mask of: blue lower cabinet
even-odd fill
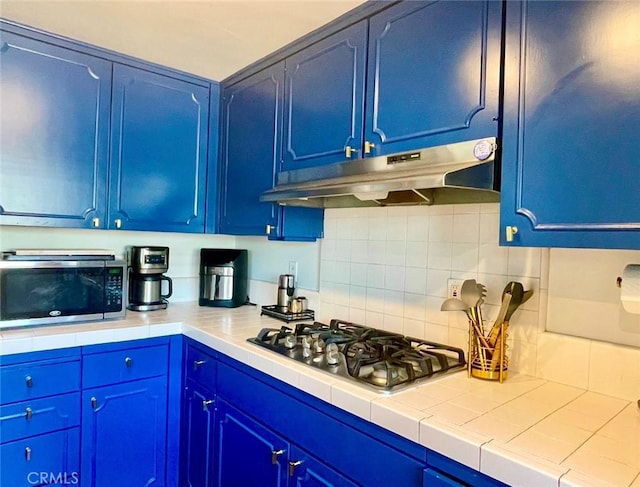
[[[447,457],[428,449],[427,456],[427,467],[424,471],[424,478],[423,483],[425,487],[449,487],[456,486],[491,487],[507,487],[502,482],[498,481],[464,465],[454,461]]]
[[[228,361],[223,356],[218,366],[218,398],[222,398],[219,412],[223,411],[225,401],[238,410],[270,428],[269,433],[285,439],[311,454],[334,472],[339,473],[340,485],[349,485],[350,480],[362,485],[388,485],[421,486],[427,451],[423,447],[354,416],[234,361]],[[277,451],[281,449],[267,432],[249,433],[245,430],[245,434],[260,438],[266,445],[263,451]],[[308,474],[309,483],[319,482],[318,469],[312,469]],[[302,460],[289,453],[289,461],[295,463]],[[217,421],[220,425],[225,420],[221,414]],[[220,438],[221,446],[227,440]],[[302,471],[301,476],[308,476]],[[262,485],[273,485],[268,482]]]
[[[295,446],[292,446],[289,464],[289,487],[324,487],[328,486],[345,487],[354,487],[357,485],[333,470],[305,451]]]
[[[165,486],[167,426],[167,376],[162,376],[82,391],[82,445],[81,486],[86,487],[120,487]]]
[[[80,390],[80,362],[79,357],[71,358],[63,357],[58,359],[44,360],[37,360],[0,367],[0,398],[3,404],[76,391]]]
[[[221,399],[218,404],[217,429],[217,436],[218,442],[216,459],[217,483],[218,487],[251,487],[286,486],[289,451],[289,442],[241,412]]]
[[[424,469],[423,485],[426,487],[464,487],[465,484],[463,484],[444,474],[436,470],[429,468]]]
[[[189,384],[186,389],[185,400],[183,411],[184,418],[183,423],[183,453],[182,457],[183,471],[183,479],[182,486],[193,487],[208,487],[214,485],[215,471],[214,467],[215,429],[215,415],[214,394],[194,384]]]
[[[78,425],[80,416],[78,406],[79,392],[71,393],[15,403],[0,406],[0,421],[1,441],[6,442],[41,434]]]
[[[78,427],[72,428],[41,435],[7,443],[0,445],[0,457],[3,466],[0,470],[0,485],[9,487],[22,487],[54,484],[55,485],[79,485],[80,432]]]

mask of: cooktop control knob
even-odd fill
[[[286,336],[285,336],[283,344],[286,348],[291,349],[295,348],[297,344],[297,339],[295,335],[288,335]]]
[[[326,346],[326,360],[327,364],[332,365],[337,365],[339,362],[339,352],[338,347],[335,343],[331,343]]]
[[[320,354],[324,353],[326,346],[324,340],[319,337],[313,341],[313,349],[314,353]]]
[[[311,348],[313,340],[310,336],[303,336],[301,340],[302,352],[302,354],[304,358],[308,358],[312,356]]]

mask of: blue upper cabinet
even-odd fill
[[[106,213],[109,113],[111,90],[111,62],[4,31],[0,31],[0,147],[0,223],[16,225],[40,225],[74,227],[92,227],[102,225]]]
[[[209,91],[206,87],[136,68],[115,64],[114,68],[109,205],[108,227],[132,230],[151,230],[204,233],[204,218],[207,166],[207,149],[209,114]]]
[[[640,249],[640,163],[638,157],[638,128],[640,124],[640,39],[636,33],[640,22],[640,4],[636,2],[535,2],[507,2],[503,158],[501,217],[501,243],[509,245]]]
[[[230,86],[223,88],[223,104],[221,128],[220,215],[219,232],[228,234],[266,236],[274,240],[314,240],[322,235],[323,210],[280,206],[274,203],[260,202],[259,197],[265,191],[273,187],[276,173],[281,163],[282,106],[284,86],[284,63],[281,62]]]
[[[367,107],[364,140],[364,155],[380,155],[492,136],[496,136],[499,107],[499,88],[502,29],[502,3],[493,1],[433,2],[409,2],[401,3],[372,17],[370,21],[366,102]]]
[[[362,21],[313,45],[286,59],[285,123],[283,169],[288,170],[343,161],[349,157],[359,158],[363,126],[363,113],[367,32],[367,21]]]
[[[221,141],[222,156],[221,169],[220,233],[240,235],[265,235],[267,225],[277,225],[277,206],[271,203],[261,203],[258,198],[261,193],[273,187],[275,172],[280,160],[280,139],[282,115],[282,97],[284,82],[284,67],[282,62],[274,66],[222,90],[223,102]]]
[[[386,154],[498,135],[501,48],[502,38],[502,1],[434,2],[401,2],[361,22],[334,34],[286,59],[285,122],[283,167],[285,171]]]

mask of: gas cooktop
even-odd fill
[[[320,322],[296,324],[294,329],[287,326],[279,328],[263,328],[256,337],[247,339],[248,341],[298,361],[322,370],[363,383],[379,391],[390,392],[449,373],[464,369],[466,364],[464,354],[461,349],[334,319],[328,325]]]

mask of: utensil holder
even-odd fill
[[[490,344],[486,337],[480,335],[475,324],[470,321],[469,334],[469,345],[468,376],[490,380],[497,380],[501,383],[508,377],[507,334],[508,322],[504,322],[499,325],[499,331],[494,343]]]

